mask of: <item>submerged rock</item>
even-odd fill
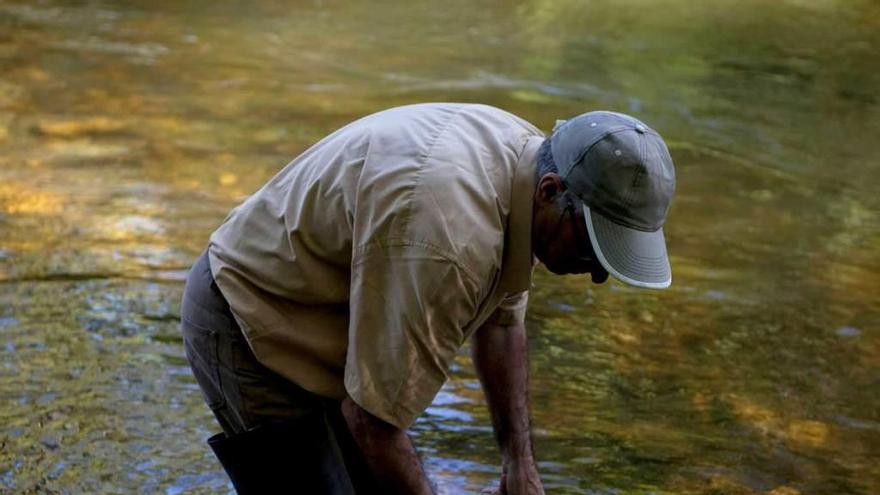
[[[4,80],[0,80],[0,108],[9,108],[13,107],[21,102],[25,95],[25,91],[23,87]]]
[[[767,492],[766,491],[767,495],[800,495],[801,492],[794,488],[787,486],[783,485],[775,488]]]
[[[55,437],[51,435],[45,435],[40,439],[40,443],[50,450],[55,450],[59,448],[60,444],[59,440]]]
[[[857,328],[849,326],[844,326],[837,329],[835,333],[839,336],[844,337],[856,337],[860,335],[861,331]]]
[[[52,159],[61,160],[101,159],[115,157],[120,157],[128,155],[131,151],[129,147],[119,144],[104,144],[91,141],[87,139],[82,140],[60,141],[52,142],[45,146],[44,150],[48,152],[48,157]]]
[[[0,143],[3,143],[8,140],[9,134],[9,130],[14,116],[10,113],[6,113],[0,112]]]
[[[58,138],[73,138],[88,135],[117,133],[125,128],[125,124],[121,121],[101,116],[103,117],[93,117],[82,119],[58,120],[45,121],[37,123],[34,128],[34,132],[40,135]]]

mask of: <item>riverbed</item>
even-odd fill
[[[483,102],[507,109],[549,132],[555,120],[598,108],[632,113],[662,132],[675,159],[678,188],[665,230],[673,269],[673,286],[667,291],[640,291],[613,281],[599,287],[583,277],[557,277],[538,267],[528,315],[533,426],[539,469],[549,494],[831,494],[880,494],[880,66],[880,4],[874,1],[639,0],[471,2],[205,1],[0,1],[0,493],[226,494],[232,488],[204,442],[217,428],[186,365],[177,324],[182,286],[188,268],[227,213],[296,155],[329,132],[363,115],[395,105],[427,101]],[[447,384],[411,432],[440,494],[474,493],[498,483],[500,461],[476,376],[463,349]]]

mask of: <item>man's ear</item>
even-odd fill
[[[539,178],[536,190],[536,199],[543,202],[550,202],[560,193],[566,189],[559,174],[550,172]]]

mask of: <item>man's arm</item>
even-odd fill
[[[472,339],[472,357],[488,403],[497,440],[502,453],[503,465],[500,493],[510,495],[527,494],[531,495],[544,493],[537,470],[530,439],[527,388],[527,345],[525,327],[523,321],[506,326],[489,323],[477,330]]]
[[[362,408],[348,396],[342,401],[342,412],[351,433],[358,445],[371,472],[384,493],[395,495],[400,494],[430,495],[432,491],[415,450],[409,438],[403,430],[374,416]]]

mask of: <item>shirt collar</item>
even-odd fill
[[[513,293],[525,291],[530,288],[532,271],[534,264],[531,242],[531,236],[537,157],[537,151],[545,138],[534,136],[528,139],[516,165],[511,192],[510,209],[503,253],[499,289],[505,293]]]

